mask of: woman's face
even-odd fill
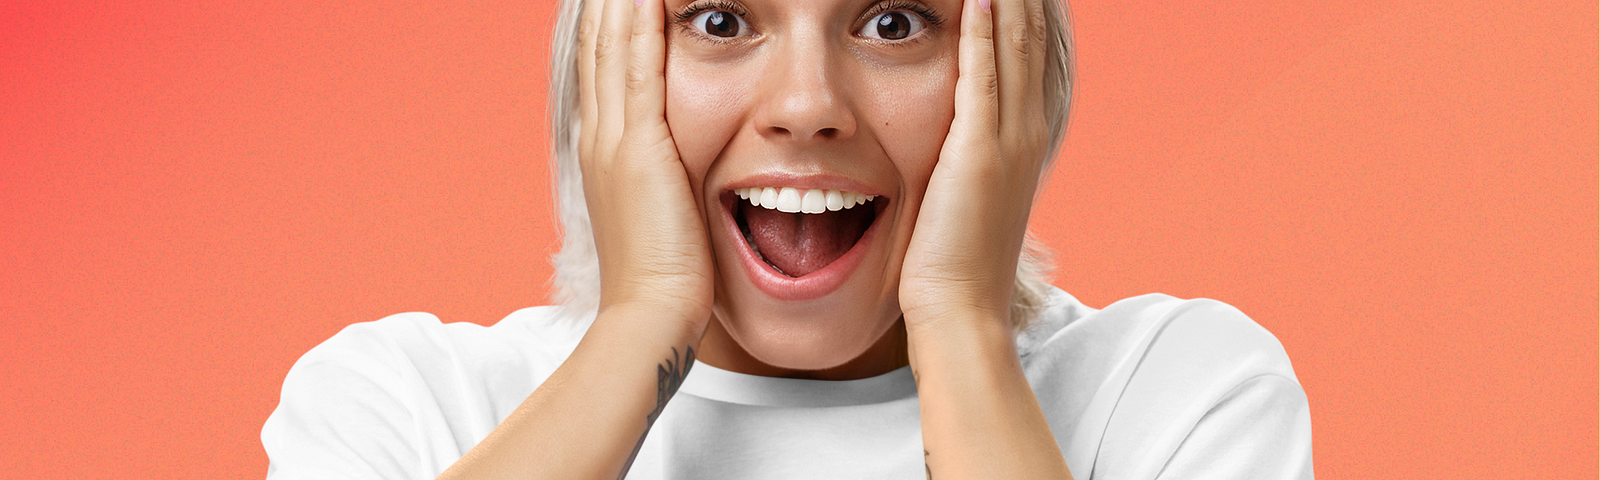
[[[834,367],[862,356],[894,325],[900,314],[897,293],[901,265],[927,184],[953,117],[960,2],[955,0],[668,0],[667,121],[707,218],[718,271],[715,313],[720,323],[708,333],[707,342],[735,343],[757,361],[783,369],[814,370]]]

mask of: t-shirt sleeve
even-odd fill
[[[1284,348],[1271,333],[1233,307],[1216,301],[1150,298],[1105,310],[1133,327],[1139,348],[1129,349],[1112,376],[1114,388],[1101,390],[1109,412],[1092,467],[1094,478],[1140,479],[1312,479],[1311,430],[1308,400],[1295,375]]]
[[[1308,402],[1300,385],[1293,380],[1282,376],[1266,374],[1247,379],[1229,392],[1196,423],[1156,478],[1163,479],[1313,479],[1311,447],[1311,426]]]
[[[417,444],[418,435],[407,378],[401,362],[395,362],[393,341],[383,334],[381,324],[354,324],[307,353],[292,367],[283,384],[279,405],[264,424],[261,436],[269,461],[268,480],[315,479],[400,479],[433,478],[433,474],[421,471],[422,447]],[[409,314],[426,318],[392,318],[391,322],[438,320],[426,314]]]

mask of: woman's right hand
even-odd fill
[[[446,479],[579,478],[622,478],[641,448],[646,434],[694,363],[693,352],[709,322],[714,293],[714,271],[707,228],[665,120],[665,15],[661,0],[647,0],[637,7],[632,0],[588,0],[580,22],[579,72],[581,121],[579,155],[587,204],[600,263],[601,285],[600,312],[580,343],[557,370],[483,440],[439,477]]]
[[[623,311],[678,316],[702,330],[710,318],[714,292],[714,268],[706,225],[665,118],[665,67],[664,8],[657,0],[637,7],[633,0],[589,0],[580,19],[579,71],[581,122],[579,154],[585,194],[600,264],[601,284],[600,311],[621,307]]]

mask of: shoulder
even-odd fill
[[[1309,469],[1309,415],[1306,399],[1285,350],[1275,336],[1233,306],[1210,299],[1185,300],[1158,294],[1128,298],[1099,310],[1089,309],[1062,292],[1034,330],[1025,332],[1018,345],[1030,345],[1022,357],[1031,382],[1047,412],[1057,436],[1072,466],[1119,478],[1155,478],[1162,466],[1183,456],[1179,454],[1211,447],[1196,439],[1196,432],[1249,427],[1209,442],[1233,443],[1233,448],[1267,439],[1294,444],[1304,439],[1306,465]]]
[[[418,312],[396,314],[374,321],[351,324],[308,352],[295,365],[295,369],[331,363],[349,366],[367,365],[392,370],[397,361],[415,360],[418,364],[440,361],[478,363],[486,361],[493,363],[515,358],[535,363],[554,359],[558,364],[582,336],[584,326],[561,319],[559,307],[532,307],[519,310],[490,326],[467,323],[444,323],[434,315]]]
[[[1033,325],[1019,335],[1019,351],[1024,358],[1060,350],[1064,347],[1111,349],[1117,353],[1128,354],[1160,344],[1164,347],[1169,345],[1208,346],[1227,351],[1242,352],[1246,351],[1273,356],[1287,363],[1287,357],[1276,337],[1237,309],[1225,303],[1209,299],[1182,299],[1162,294],[1148,294],[1121,300],[1101,309],[1088,308],[1068,293],[1056,289],[1047,307]]]
[[[1161,294],[1152,294],[1129,298],[1098,310],[1083,305],[1070,295],[1057,290],[1049,306],[1034,325],[1018,336],[1019,353],[1029,371],[1050,372],[1084,377],[1078,380],[1106,379],[1118,372],[1132,376],[1163,375],[1177,369],[1207,376],[1275,375],[1294,380],[1295,376],[1287,354],[1275,336],[1237,309],[1225,303],[1208,299],[1181,299]]]
[[[302,356],[286,375],[277,407],[262,428],[262,442],[270,457],[269,478],[371,478],[432,477],[473,446],[559,366],[580,339],[584,326],[560,318],[558,307],[537,307],[520,310],[491,326],[445,322],[427,313],[404,313],[348,326]]]
[[[417,312],[392,315],[376,321],[352,324],[309,351],[295,363],[285,381],[285,389],[329,382],[339,382],[352,375],[388,389],[405,388],[447,388],[462,385],[462,380],[493,378],[503,382],[507,374],[526,372],[533,375],[512,375],[522,381],[540,381],[565,359],[582,335],[582,326],[560,320],[557,307],[535,307],[519,310],[491,326],[468,323],[444,323],[434,315]]]

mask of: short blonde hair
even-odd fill
[[[577,150],[581,126],[581,113],[578,108],[578,25],[585,0],[561,0],[556,26],[552,37],[549,99],[551,135],[553,145],[555,202],[563,235],[561,250],[551,259],[555,272],[552,280],[553,298],[574,319],[592,319],[600,297],[599,266],[583,190]],[[1070,19],[1063,0],[1045,0],[1047,33],[1047,59],[1044,82],[1046,115],[1052,135],[1042,176],[1047,175],[1064,136],[1070,110],[1074,79],[1074,54]],[[1036,241],[1030,231],[1019,258],[1010,311],[1013,328],[1019,331],[1027,326],[1046,305],[1051,288],[1047,281],[1052,269],[1048,252]]]

